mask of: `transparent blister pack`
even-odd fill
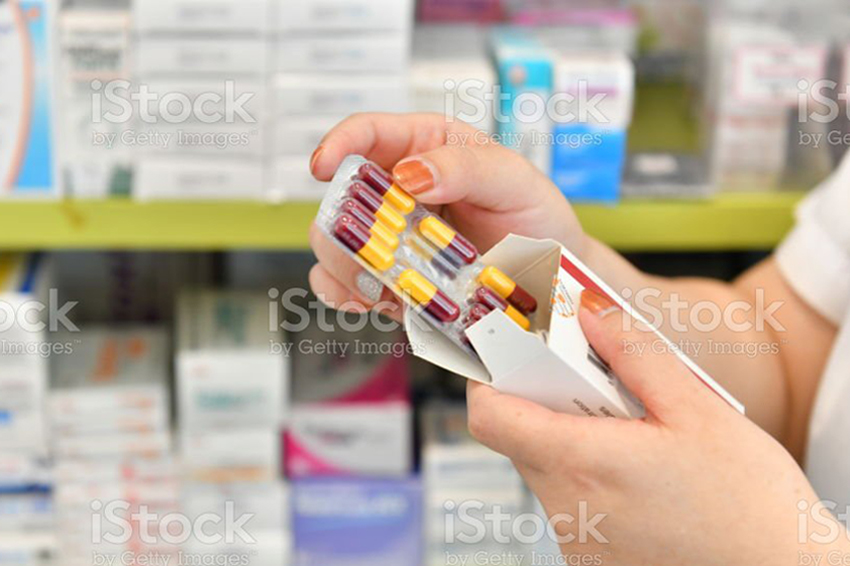
[[[374,163],[360,156],[351,155],[344,160],[337,171],[322,202],[317,219],[318,227],[336,244],[431,324],[470,354],[474,355],[464,331],[494,309],[500,309],[525,330],[529,330],[538,303],[530,294],[499,270],[480,261],[478,249],[441,218],[428,210],[392,181],[392,176]]]

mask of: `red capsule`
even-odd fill
[[[345,199],[341,203],[339,208],[341,212],[349,214],[368,228],[371,233],[379,237],[390,249],[394,250],[398,248],[400,242],[398,236],[389,229],[383,224],[377,220],[376,216],[360,203],[352,199]]]
[[[376,191],[393,206],[405,215],[409,214],[415,207],[415,201],[411,195],[394,183],[392,176],[377,166],[371,163],[365,163],[360,168],[358,172],[358,177],[363,180]]]
[[[407,223],[405,219],[391,205],[387,203],[373,190],[366,184],[361,181],[353,181],[349,187],[348,191],[349,195],[362,204],[375,215],[377,219],[398,235],[405,230]]]
[[[465,238],[434,216],[429,216],[420,221],[418,227],[421,234],[451,260],[459,265],[466,264],[472,264],[478,256],[478,250]]]
[[[459,306],[426,278],[413,269],[407,269],[398,276],[397,283],[402,290],[417,303],[423,307],[429,314],[438,320],[445,323],[453,322],[459,318],[460,312]]]
[[[491,308],[481,303],[474,303],[469,309],[464,318],[465,327],[468,328],[480,320],[492,311]]]
[[[484,305],[493,310],[497,309],[504,312],[513,320],[525,330],[530,329],[530,322],[524,315],[493,291],[486,287],[478,287],[473,294],[473,301]]]
[[[393,253],[377,236],[372,234],[367,227],[359,222],[350,214],[344,213],[337,220],[334,226],[334,236],[350,250],[379,271],[385,271],[393,266],[395,259]]]

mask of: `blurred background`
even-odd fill
[[[574,204],[585,229],[652,273],[732,278],[770,252],[792,225],[794,205],[837,166],[849,141],[850,10],[844,1],[656,0],[154,0],[118,1],[0,0],[0,565],[372,565],[563,564],[551,539],[539,530],[542,512],[508,461],[473,442],[465,431],[464,380],[413,359],[400,331],[380,331],[357,316],[328,311],[308,292],[307,273],[313,261],[306,234],[325,187],[309,176],[309,157],[327,129],[354,112],[436,111],[469,122],[490,138],[524,153]],[[514,534],[504,543],[486,513],[507,512]]]

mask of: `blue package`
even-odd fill
[[[423,553],[422,496],[421,482],[417,479],[389,480],[358,478],[312,478],[292,482],[293,532],[295,541],[294,566],[420,566]]]

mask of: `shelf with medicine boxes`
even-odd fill
[[[268,204],[245,202],[142,202],[115,200],[11,201],[0,203],[0,249],[12,250],[61,249],[123,249],[202,250],[266,249],[297,250],[307,249],[309,228],[318,208],[316,203]],[[724,194],[702,201],[625,200],[614,206],[576,204],[576,210],[586,230],[592,235],[622,251],[663,251],[771,249],[792,226],[794,207],[803,193],[777,193]]]

